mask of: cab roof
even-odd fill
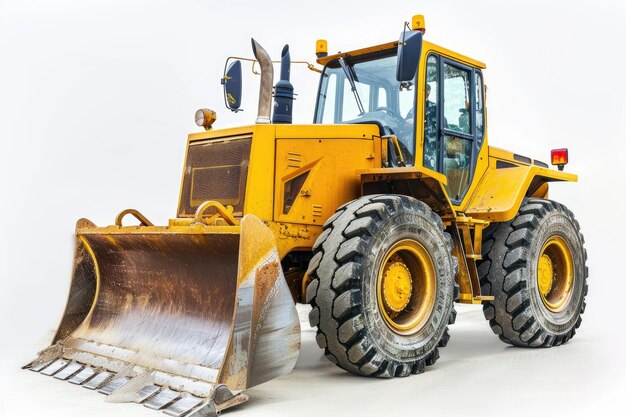
[[[396,41],[386,43],[346,52],[342,52],[317,59],[317,63],[321,65],[325,65],[331,61],[346,56],[357,56],[397,48],[399,42]],[[424,51],[436,51],[443,55],[466,63],[472,66],[483,69],[486,69],[486,64],[482,62],[440,46],[424,40],[422,47]]]

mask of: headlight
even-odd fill
[[[207,109],[199,109],[195,114],[195,121],[197,125],[205,128],[205,130],[210,130],[212,125],[216,120],[216,114],[213,110]]]

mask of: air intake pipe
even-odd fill
[[[285,45],[281,54],[281,68],[280,79],[275,86],[274,91],[274,106],[273,123],[282,124],[292,124],[292,115],[294,96],[293,87],[289,80],[290,76],[290,62],[289,46]]]
[[[259,97],[258,112],[256,122],[258,124],[267,124],[271,123],[270,119],[272,99],[273,67],[271,59],[268,53],[253,39],[251,39],[253,52],[256,59],[259,63],[261,70],[261,77]]]

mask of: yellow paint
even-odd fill
[[[240,221],[233,216],[233,207],[229,205],[226,207],[220,203],[215,201],[206,201],[201,203],[197,209],[194,219],[194,223],[204,223],[210,225],[220,217],[227,225],[238,225]],[[214,208],[216,212],[208,217],[205,217],[206,210]]]
[[[423,15],[414,15],[413,17],[412,15],[411,25],[411,29],[414,30],[425,30],[426,28],[425,19]]]
[[[193,142],[201,140],[223,138],[235,136],[240,136],[247,135],[254,131],[257,127],[263,127],[263,125],[252,125],[250,126],[246,126],[229,128],[217,130],[205,131],[200,132],[192,133],[188,135],[188,141]]]
[[[576,175],[541,167],[536,165],[525,165],[515,160],[512,153],[495,148],[489,147],[489,164],[481,178],[474,178],[475,185],[462,205],[465,213],[469,216],[484,220],[495,222],[501,222],[511,220],[516,214],[534,179],[536,179],[538,188],[545,182],[560,181],[577,181]],[[497,169],[495,163],[499,160],[515,165],[515,167]],[[544,192],[547,193],[547,188],[543,188]]]
[[[409,302],[412,291],[412,284],[410,271],[406,265],[402,260],[387,262],[384,268],[382,276],[382,288],[383,304],[386,310],[393,317],[405,309]]]
[[[424,39],[422,49],[422,59],[426,56],[431,52],[435,52],[440,55],[458,62],[466,64],[466,65],[480,69],[486,69],[486,64],[481,61],[474,59],[462,54],[443,47],[435,44],[425,40]],[[423,60],[420,62],[424,63],[427,61]]]
[[[313,226],[309,225],[302,225],[287,223],[281,223],[280,222],[266,222],[267,226],[271,229],[275,236],[279,255],[282,260],[289,252],[296,251],[310,251],[316,240],[322,231],[322,225]]]
[[[362,55],[370,53],[382,51],[394,48],[397,48],[398,41],[390,42],[378,45],[368,47],[343,53],[339,53],[316,59],[316,62],[321,65],[325,65],[329,62],[338,58],[348,56],[346,55],[355,56]]]
[[[538,258],[537,277],[538,288],[544,305],[552,312],[560,312],[565,308],[571,298],[574,279],[574,272],[573,261],[571,251],[564,239],[558,236],[551,236],[544,244]]]
[[[88,227],[79,227],[76,232],[77,236],[97,234],[107,235],[124,234],[187,234],[191,235],[198,234],[240,234],[240,226],[207,225],[203,223],[194,223],[192,219],[180,219],[182,222],[174,221],[170,222],[171,226],[124,226]]]
[[[381,168],[358,170],[358,172],[361,176],[362,189],[366,190],[369,185],[380,183],[405,183],[413,180],[417,181],[426,193],[421,196],[415,196],[431,206],[433,210],[440,214],[446,223],[454,219],[455,214],[452,208],[452,203],[447,195],[445,186],[447,181],[446,177],[442,174],[421,166],[416,166],[412,167],[386,168]]]
[[[404,335],[412,334],[418,331],[427,323],[435,303],[437,287],[436,272],[432,259],[425,248],[414,240],[405,239],[398,242],[391,247],[385,256],[378,272],[376,288],[379,311],[386,323],[394,332]],[[415,291],[416,296],[412,296]]]
[[[241,235],[239,255],[238,280],[238,288],[248,278],[251,273],[259,268],[264,263],[265,263],[270,255],[276,248],[275,238],[269,229],[257,218],[253,216],[244,216],[241,222],[241,227],[240,231]],[[245,251],[240,249],[245,247]]]
[[[328,48],[327,41],[323,39],[320,39],[316,41],[316,54],[327,54],[328,52]]]
[[[552,283],[554,274],[554,270],[551,259],[549,256],[544,253],[539,257],[537,274],[538,276],[538,287],[543,299],[545,295],[549,293],[552,287]]]
[[[327,131],[310,138],[295,138],[289,136],[298,136],[297,132],[291,135],[283,130],[276,141],[276,170],[274,190],[274,220],[280,222],[316,225],[320,225],[333,214],[337,207],[360,196],[360,178],[355,169],[356,166],[374,167],[375,159],[368,158],[370,154],[375,153],[375,147],[372,135],[377,132],[373,130],[368,137],[350,138],[349,130],[326,129]],[[309,173],[291,209],[287,214],[283,213],[284,189],[286,182],[305,172]],[[340,136],[337,140],[325,139],[329,137]],[[357,135],[361,136],[362,128]],[[336,128],[345,126],[331,126]]]
[[[416,178],[432,178],[443,185],[447,185],[447,178],[442,174],[438,172],[422,166],[414,166],[412,167],[377,168],[369,169],[360,169],[356,172],[363,177],[374,179],[378,176],[386,179],[392,177],[409,179]]]

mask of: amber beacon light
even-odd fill
[[[568,148],[562,148],[560,149],[555,149],[551,150],[551,161],[552,165],[558,166],[559,171],[563,171],[564,167],[568,162]]]

